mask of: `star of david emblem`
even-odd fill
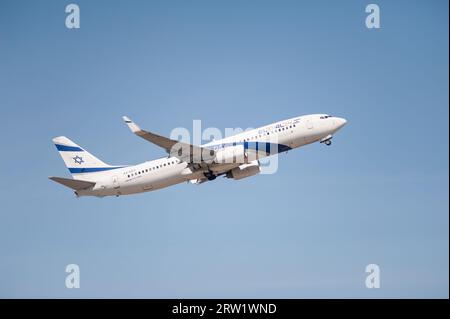
[[[74,162],[81,165],[84,161],[82,158],[83,157],[81,157],[77,155],[78,156],[73,157]]]

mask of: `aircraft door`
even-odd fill
[[[112,178],[113,188],[116,189],[120,188],[120,187],[119,183],[118,178],[117,176],[113,176]]]

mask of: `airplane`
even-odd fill
[[[52,180],[72,189],[77,197],[84,196],[94,196],[99,197],[128,195],[157,190],[184,182],[199,184],[213,180],[220,176],[238,180],[256,175],[261,172],[260,159],[288,151],[312,143],[319,142],[329,146],[334,134],[346,124],[346,119],[332,116],[327,114],[311,114],[288,119],[250,130],[219,140],[214,140],[199,146],[174,140],[142,129],[127,117],[122,118],[134,134],[166,150],[168,156],[135,165],[108,165],[63,135],[52,140],[74,179],[59,177],[48,177]]]

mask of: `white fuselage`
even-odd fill
[[[174,157],[165,157],[136,165],[118,168],[102,172],[78,174],[76,178],[82,180],[95,181],[95,185],[92,189],[76,191],[77,196],[115,196],[133,194],[156,190],[180,183],[196,179],[204,178],[204,171],[198,169],[193,170],[189,163],[182,161]],[[245,131],[236,135],[207,143],[203,146],[217,151],[234,143],[256,143],[267,143],[276,140],[278,144],[276,151],[271,151],[267,156],[287,151],[298,147],[329,138],[346,123],[345,119],[319,114],[297,117],[267,125],[256,129]],[[230,164],[216,165],[208,169],[210,173],[217,175],[224,174],[232,168],[241,164]]]

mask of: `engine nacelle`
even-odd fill
[[[239,145],[232,146],[226,147],[221,149],[216,152],[216,156],[214,160],[214,162],[218,164],[235,163],[247,163],[247,157],[245,153],[244,147],[245,146],[241,144]]]
[[[229,178],[234,178],[232,179],[239,180],[248,177],[256,175],[260,173],[260,167],[259,162],[256,160],[246,164],[244,164],[229,171],[226,176]]]

